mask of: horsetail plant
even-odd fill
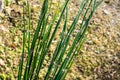
[[[58,41],[54,51],[53,52],[51,60],[48,63],[47,69],[46,73],[44,76],[43,74],[44,80],[64,80],[72,65],[73,64],[76,57],[80,51],[80,49],[85,40],[84,39],[85,31],[86,33],[89,23],[90,19],[92,18],[93,14],[97,8],[103,0],[82,0],[79,10],[73,21],[70,26],[67,25],[69,16],[68,14],[69,10],[68,5],[70,0],[65,0],[65,2],[63,6],[62,5],[62,10],[61,12],[59,11],[61,7],[60,6],[60,2],[58,2],[58,5],[55,11],[54,12],[51,20],[49,20],[49,15],[51,11],[52,13],[52,0],[44,0],[40,14],[37,27],[33,37],[30,34],[31,25],[30,20],[31,20],[30,15],[30,6],[28,2],[27,3],[29,19],[28,20],[28,38],[26,38],[27,35],[25,31],[26,31],[24,26],[23,37],[23,45],[22,54],[20,59],[18,75],[18,80],[38,80],[39,74],[44,64],[45,58],[48,54],[55,37],[58,32],[59,27],[63,20],[64,23],[59,37],[61,38]],[[25,64],[24,59],[25,52],[29,53],[28,54],[27,62]],[[77,26],[78,30],[73,39],[72,35],[74,32]],[[78,21],[81,17],[82,21],[82,22],[78,27],[77,25]],[[27,50],[25,50],[26,44],[27,41]],[[31,42],[30,38],[33,38],[32,43]],[[72,44],[70,47],[69,43],[72,42]],[[25,24],[23,19],[23,26]],[[22,65],[26,64],[26,66],[25,67]],[[69,40],[72,38],[73,41]],[[23,18],[24,20],[24,16],[23,14]],[[23,11],[24,13],[24,8]],[[69,28],[68,30],[66,29]],[[55,23],[56,21],[56,25]]]

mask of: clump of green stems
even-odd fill
[[[69,27],[69,28],[67,31],[68,14],[69,11],[68,6],[70,0],[65,0],[65,2],[61,12],[57,11],[59,10],[60,1],[58,7],[54,13],[50,22],[50,24],[48,20],[49,20],[49,14],[51,11],[52,0],[44,0],[40,14],[37,27],[35,31],[33,38],[30,34],[31,27],[30,22],[31,22],[30,13],[30,6],[28,2],[27,1],[29,19],[28,20],[28,29],[26,30],[25,26],[24,25],[24,20],[23,21],[24,30],[23,33],[23,43],[22,47],[23,47],[19,65],[18,76],[18,80],[38,80],[40,70],[41,70],[46,56],[49,52],[50,46],[51,46],[55,36],[62,21],[63,20],[64,20],[64,24],[62,28],[62,31],[60,35],[60,40],[59,40],[53,53],[51,54],[53,55],[51,60],[50,60],[48,68],[44,77],[44,80],[64,80],[68,72],[77,56],[84,41],[84,36],[89,24],[90,19],[92,18],[93,14],[102,1],[102,0],[97,1],[95,0],[82,0],[79,10],[73,21]],[[79,26],[78,31],[73,39],[72,45],[67,49],[68,48],[71,36],[74,31],[81,16],[82,16],[82,22]],[[27,61],[24,62],[24,58],[25,52],[29,53],[27,55]],[[26,52],[25,45],[26,46],[28,47]],[[23,67],[24,64],[26,64],[24,68]],[[32,39],[32,43],[31,41],[31,37]],[[27,41],[27,45],[26,45],[26,41]],[[23,15],[23,20],[24,18],[24,16]],[[28,38],[25,37],[28,36]],[[24,13],[24,8],[23,11]],[[57,18],[58,16],[58,20]],[[56,21],[56,25],[55,23]],[[29,31],[27,32],[25,31]],[[24,69],[24,71],[22,70]],[[53,27],[54,26],[56,27]]]

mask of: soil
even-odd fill
[[[88,31],[86,35],[86,40],[81,50],[68,74],[66,78],[66,80],[119,80],[120,78],[120,0],[104,0],[103,2],[96,11],[91,21],[90,22]],[[15,80],[17,76],[18,64],[21,53],[22,45],[22,23],[23,4],[25,7],[25,0],[20,0],[17,5],[14,1],[12,2],[8,2],[8,4],[4,5],[2,12],[0,12],[0,61],[0,80],[3,78],[6,80]],[[31,6],[31,15],[32,21],[31,25],[37,26],[36,21],[38,20],[39,12],[41,8],[42,0],[30,0]],[[78,10],[78,6],[77,6],[81,0],[71,0],[70,5],[71,15],[75,15],[73,14]],[[73,17],[69,17],[69,21],[73,19]],[[57,0],[54,0],[54,4],[56,4]],[[35,28],[36,27],[33,27],[33,32]],[[61,0],[62,3],[65,0]],[[27,16],[26,13],[23,13]],[[52,48],[54,49],[54,45]],[[27,17],[26,18],[27,21]]]

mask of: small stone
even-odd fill
[[[103,10],[103,13],[106,15],[111,15],[109,11],[107,10]]]
[[[0,31],[8,32],[10,31],[6,28],[4,27],[6,26],[0,25]]]
[[[3,60],[1,58],[0,61],[0,66],[4,67],[5,69],[5,64]]]

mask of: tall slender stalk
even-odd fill
[[[23,79],[21,78],[22,76],[22,70],[24,57],[25,51],[25,47],[26,37],[26,33],[25,29],[26,31],[25,24],[25,18],[23,14],[23,27],[24,28],[23,31],[23,39],[22,50],[22,54],[20,59],[19,66],[18,76],[18,80],[19,80]],[[23,8],[23,13],[25,12],[24,7]]]

